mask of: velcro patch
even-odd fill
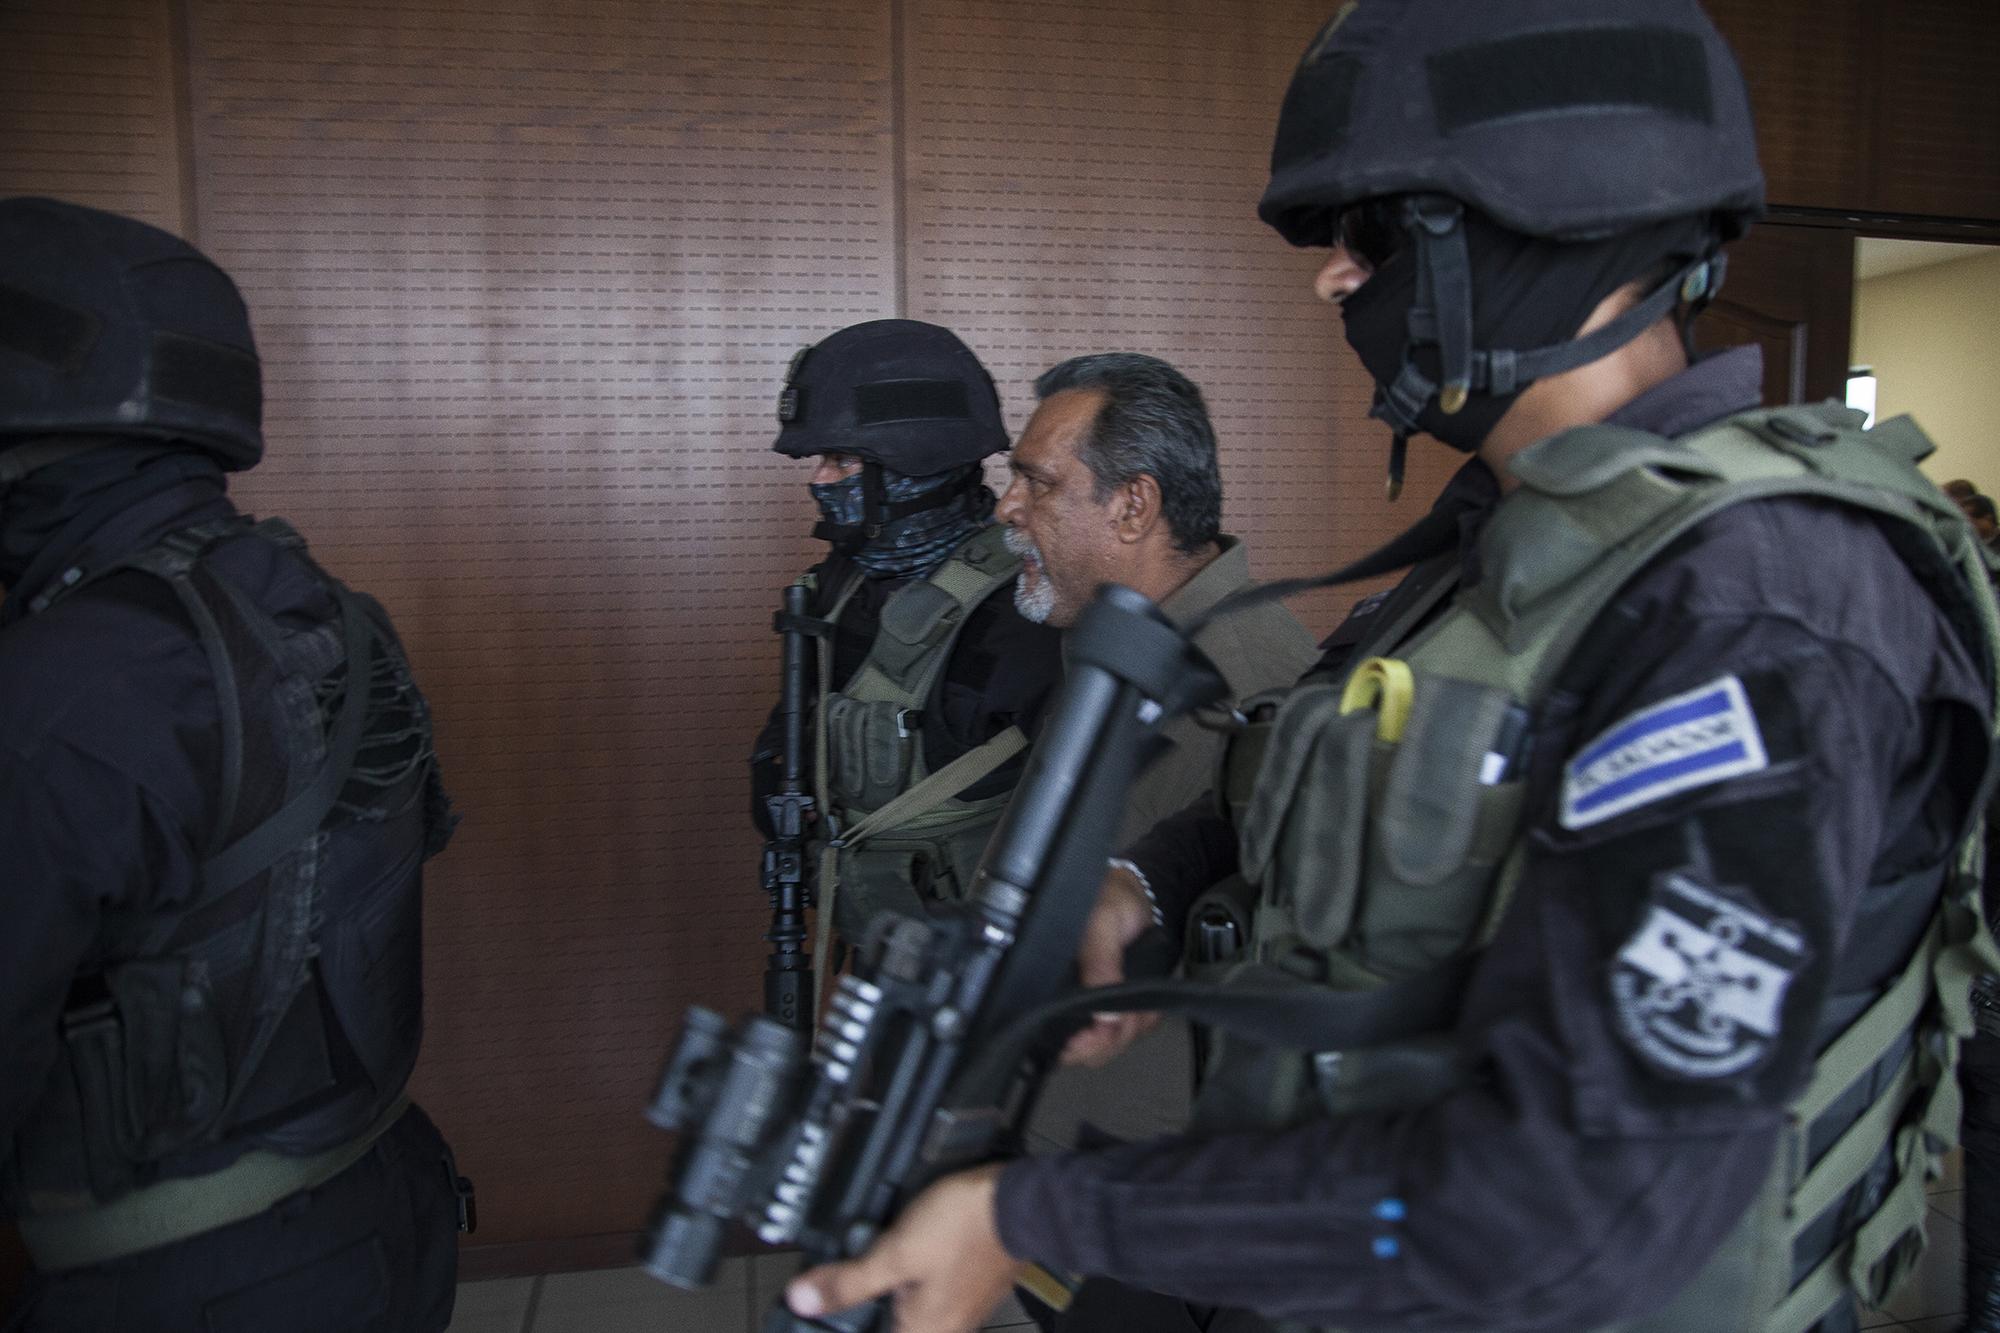
[[[1585,746],[1566,764],[1559,819],[1565,829],[1585,828],[1673,794],[1768,768],[1770,759],[1740,679],[1729,674],[1699,688],[1665,700],[1620,719]]]
[[[1734,1078],[1764,1065],[1779,1048],[1785,995],[1811,954],[1805,938],[1793,923],[1777,921],[1752,906],[1704,885],[1684,872],[1671,872],[1656,879],[1643,917],[1612,963],[1610,987],[1618,1031],[1635,1055],[1657,1072],[1676,1079],[1693,1081]]]

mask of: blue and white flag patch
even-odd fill
[[[1559,820],[1564,829],[1582,829],[1680,792],[1768,768],[1768,753],[1739,677],[1727,675],[1696,689],[1670,698],[1622,718],[1587,744],[1565,767]]]

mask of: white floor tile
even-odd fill
[[[667,1286],[637,1268],[550,1275],[545,1280],[531,1333],[745,1333],[748,1328],[749,1262],[740,1258],[724,1261],[713,1284],[700,1292],[686,1292]]]
[[[532,1276],[461,1283],[457,1288],[449,1333],[523,1333],[531,1294],[537,1279]]]
[[[751,1256],[748,1263],[749,1309],[752,1320],[760,1322],[777,1301],[785,1286],[801,1269],[801,1256],[795,1252],[761,1253]],[[753,1322],[752,1329],[758,1327],[758,1322]]]
[[[1903,1322],[1956,1314],[1964,1309],[1962,1270],[1963,1228],[1959,1223],[1933,1212],[1925,1221],[1929,1242],[1917,1271],[1884,1307],[1886,1312]]]

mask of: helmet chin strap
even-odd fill
[[[1527,384],[1596,361],[1632,341],[1684,302],[1691,308],[1680,329],[1692,360],[1692,320],[1722,287],[1727,258],[1712,250],[1688,262],[1612,321],[1582,337],[1526,351],[1473,347],[1471,268],[1466,245],[1462,204],[1442,195],[1412,195],[1404,201],[1403,224],[1417,250],[1417,290],[1408,314],[1403,362],[1393,383],[1378,385],[1370,415],[1393,428],[1388,487],[1391,500],[1401,493],[1408,437],[1424,429],[1419,419],[1435,396],[1440,411],[1449,417],[1462,410],[1472,393],[1513,394]],[[1442,384],[1433,381],[1416,364],[1414,352],[1422,346],[1437,346]]]

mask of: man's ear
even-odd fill
[[[1162,497],[1157,479],[1151,475],[1142,473],[1119,487],[1116,493],[1114,513],[1115,529],[1120,540],[1127,543],[1135,543],[1144,539],[1162,520]]]

